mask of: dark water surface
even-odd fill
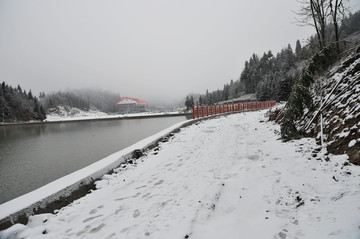
[[[113,120],[74,122],[70,122],[47,124],[21,125],[0,126],[0,204],[34,190],[48,183],[93,163],[111,154],[121,150],[178,122],[186,120],[186,116],[177,116],[173,117]]]

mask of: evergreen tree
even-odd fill
[[[39,120],[45,120],[46,119],[46,115],[43,105],[40,105],[40,109],[41,119]]]
[[[185,105],[187,109],[188,110],[192,109],[192,108],[194,104],[194,100],[192,95],[191,97],[187,96],[185,103]]]
[[[0,89],[0,121],[3,121],[4,119],[5,110],[6,104],[4,97],[3,91],[4,90]]]
[[[6,87],[6,85],[4,81],[3,82],[1,88],[3,92],[4,93],[5,93]]]
[[[191,107],[190,105],[191,108],[194,104],[194,99],[192,95],[190,98],[190,103]]]
[[[33,100],[33,96],[31,90],[29,90],[28,97],[29,100]]]
[[[35,118],[38,119],[39,119],[40,111],[40,107],[39,107],[37,99],[35,97],[34,101],[35,105],[33,110]]]
[[[223,95],[222,100],[225,101],[229,99],[230,91],[230,86],[227,84],[225,84],[223,90]]]
[[[208,89],[206,91],[205,100],[205,104],[208,105],[212,104],[211,99],[210,101],[210,97]]]
[[[296,41],[295,53],[297,58],[300,58],[301,53],[302,49],[301,45],[299,40]]]
[[[40,99],[44,99],[45,97],[45,92],[40,92],[39,97]]]
[[[288,98],[291,92],[291,87],[290,82],[283,78],[279,81],[278,97],[277,100],[280,101],[286,101]]]
[[[22,93],[22,87],[21,89],[20,85],[18,85],[17,89],[20,94]]]
[[[1,84],[0,95],[0,121],[8,121],[6,120],[15,121],[42,120],[45,116],[45,110],[42,114],[41,113],[42,117],[38,117],[41,107],[36,97],[32,97],[32,99],[29,99],[29,94],[26,94],[26,91],[22,89],[20,85],[15,88],[11,87],[4,82]],[[31,98],[32,94],[30,94],[30,98]]]

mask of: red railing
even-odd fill
[[[193,119],[219,114],[236,112],[249,111],[265,109],[270,108],[276,105],[276,101],[264,101],[262,102],[252,102],[236,103],[230,104],[214,105],[206,106],[208,105],[197,106],[193,106]]]

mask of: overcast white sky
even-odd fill
[[[0,0],[0,80],[14,86],[20,85],[25,89],[31,89],[37,94],[41,91],[47,92],[67,89],[92,88],[107,90],[126,96],[140,98],[151,102],[179,100],[191,92],[204,93],[206,89],[215,90],[222,87],[232,79],[238,79],[245,61],[254,53],[260,54],[271,49],[274,54],[289,43],[294,47],[297,38],[304,41],[314,32],[311,27],[299,27],[293,24],[295,15],[291,10],[298,11],[299,3],[295,0],[177,0],[56,0],[34,0],[28,1]],[[354,0],[352,5],[359,8],[359,4]]]

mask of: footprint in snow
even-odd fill
[[[157,186],[163,183],[164,181],[165,180],[162,180],[158,181],[158,182],[153,185],[156,186]]]
[[[134,218],[138,218],[136,217],[140,216],[140,213],[138,209],[136,209],[135,211],[134,209],[133,216]]]
[[[132,196],[132,198],[136,198],[137,197],[142,194],[139,192],[137,194]]]
[[[279,236],[275,238],[278,238],[284,239],[288,236],[287,235],[286,233],[282,231],[281,233],[280,231],[277,235]]]
[[[123,210],[123,208],[121,207],[115,211],[115,214],[117,214]]]
[[[102,216],[104,215],[96,215],[98,216],[90,217],[88,218],[83,221],[83,223],[85,223],[89,221],[97,218]]]
[[[135,188],[136,190],[141,189],[146,187],[146,185],[142,185],[144,186],[137,187]]]
[[[95,214],[97,211],[97,209],[93,209],[88,213],[91,214]]]
[[[254,160],[258,160],[259,159],[259,155],[251,155],[247,157],[249,158],[248,159]]]
[[[142,198],[145,198],[149,196],[150,194],[151,196],[151,193],[147,193],[143,195]]]
[[[87,226],[77,233],[76,236],[78,236],[78,237],[87,232],[90,228],[90,227],[88,224]]]
[[[106,224],[101,223],[103,224],[101,224],[97,227],[93,228],[88,232],[92,233],[95,233],[101,230],[105,225]]]

